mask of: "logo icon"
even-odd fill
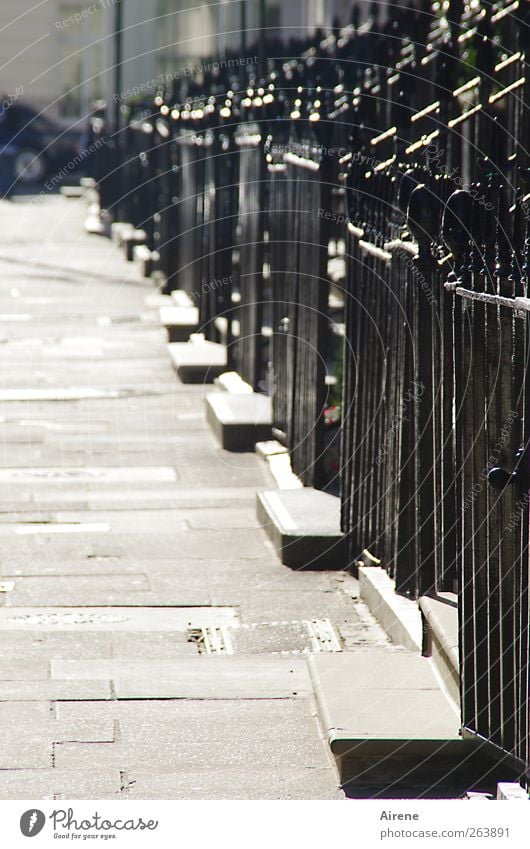
[[[20,828],[23,835],[27,837],[33,837],[39,834],[44,827],[46,819],[45,815],[41,810],[35,809],[31,809],[23,813],[20,819]]]

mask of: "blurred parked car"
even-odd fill
[[[5,147],[17,149],[14,158],[14,177],[19,184],[25,184],[42,182],[48,175],[55,172],[69,163],[74,161],[80,150],[80,131],[73,129],[65,129],[46,116],[40,115],[30,107],[16,103],[0,112],[0,155]]]

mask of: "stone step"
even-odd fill
[[[309,487],[304,487],[299,489],[279,490],[259,493],[257,499],[257,516],[267,534],[273,543],[283,564],[296,569],[336,568],[341,570],[345,565],[345,553],[344,536],[340,529],[340,498]]]
[[[172,291],[170,296],[173,302],[176,307],[191,307],[195,306],[193,301],[191,297],[183,290],[176,289]]]
[[[106,235],[106,227],[99,214],[92,210],[90,210],[84,222],[85,231],[90,234],[97,235]]]
[[[242,379],[238,373],[234,371],[228,371],[230,372],[225,372],[215,381],[216,385],[230,394],[240,395],[242,394],[247,395],[254,394],[251,385]]]
[[[485,757],[475,741],[462,739],[459,733],[460,721],[456,707],[439,685],[436,673],[431,660],[411,652],[375,647],[354,652],[330,655],[316,654],[309,657],[308,662],[322,726],[338,768],[342,785],[348,785],[354,796],[356,789],[371,787],[379,793],[390,792],[394,797],[399,796],[400,789],[416,785],[431,789],[451,774],[451,780],[457,783],[461,774],[464,786],[471,786],[478,763]]]
[[[211,383],[226,370],[227,366],[226,348],[222,345],[204,340],[196,340],[192,338],[187,342],[169,343],[167,347],[173,366],[180,380],[184,383]]]
[[[117,246],[121,246],[124,242],[125,238],[135,231],[132,224],[128,222],[119,222],[113,222],[111,225],[111,239]]]
[[[394,643],[421,654],[422,648],[422,626],[421,615],[416,602],[396,592],[395,587],[395,582],[382,567],[375,565],[357,565],[357,573],[359,584],[359,597],[363,601]],[[366,549],[362,555],[363,560],[357,563],[370,562],[372,557]]]
[[[419,605],[423,622],[423,654],[431,658],[451,697],[458,704],[460,699],[459,651],[458,647],[459,641],[457,595],[450,593],[439,593],[436,598],[427,596],[420,598]]]
[[[167,329],[169,342],[184,342],[188,340],[191,334],[197,331],[199,319],[199,314],[198,307],[190,306],[162,306],[159,311],[161,324]]]
[[[125,249],[125,253],[127,261],[134,261],[134,248],[139,245],[143,245],[145,243],[147,236],[144,230],[137,229],[131,229],[123,234],[122,243]]]
[[[205,400],[206,418],[216,438],[223,449],[231,451],[253,451],[256,443],[270,438],[272,433],[272,415],[271,398],[257,393],[231,395],[226,392],[213,392],[208,394]]]
[[[78,199],[82,197],[86,194],[87,189],[80,185],[74,186],[62,186],[60,190],[60,194],[64,197],[68,199]]]

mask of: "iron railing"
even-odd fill
[[[465,731],[488,741],[526,770],[530,763],[528,720],[529,704],[528,493],[530,489],[528,442],[528,282],[530,275],[530,184],[527,53],[529,15],[527,5],[507,2],[464,4],[454,1],[419,10],[399,6],[385,27],[353,25],[288,61],[270,61],[266,79],[249,67],[242,88],[231,75],[206,81],[203,92],[166,92],[146,115],[141,111],[124,133],[122,187],[130,220],[147,231],[170,288],[199,294],[201,321],[209,338],[227,343],[230,364],[256,389],[272,395],[275,434],[289,447],[294,469],[306,484],[324,488],[336,482],[324,476],[325,409],[340,392],[341,438],[340,497],[350,565],[378,560],[395,580],[397,591],[412,598],[456,591],[459,603],[462,724]],[[345,275],[329,276],[330,244],[346,243]],[[343,330],[343,357],[336,358],[336,329]],[[156,143],[147,144],[147,124]]]

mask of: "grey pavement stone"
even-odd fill
[[[229,504],[231,509],[245,508],[255,500],[255,487],[215,487],[215,480],[210,480],[209,486],[187,490],[166,484],[164,488],[160,487],[147,488],[143,485],[135,486],[133,490],[127,490],[108,487],[94,492],[92,488],[86,491],[70,490],[61,492],[63,501],[57,502],[57,493],[40,493],[41,504],[46,505],[47,509],[65,509],[69,505],[71,510],[86,501],[88,506],[83,509],[130,509],[134,506],[138,509],[150,509],[154,506],[166,509],[171,508],[179,509],[184,508],[199,510],[211,508]],[[58,503],[57,507],[48,507],[48,503]]]
[[[325,768],[329,763],[325,749],[316,735],[309,738],[298,735],[295,739],[280,737],[273,746],[269,736],[222,740],[190,741],[180,733],[156,733],[155,729],[149,728],[146,741],[140,735],[131,742],[122,741],[114,744],[62,744],[55,749],[55,762],[58,768],[76,768],[84,766],[99,769],[117,769],[129,771],[135,767],[160,772],[175,772],[180,769],[191,770],[204,768],[208,764],[214,769],[220,765],[227,767],[243,767],[252,765],[255,770],[260,767],[277,769],[300,768]]]
[[[78,546],[78,550],[86,550],[90,547],[89,553],[100,553],[121,555],[126,554],[146,560],[178,558],[185,560],[192,558],[205,559],[215,553],[217,559],[259,559],[269,552],[269,542],[259,531],[249,530],[194,531],[189,529],[184,531],[177,530],[163,534],[149,534],[149,532],[128,535],[111,533],[105,534],[77,534],[77,538],[82,541]],[[67,542],[54,536],[48,543],[60,552],[75,549],[75,545],[70,538]],[[2,537],[0,537],[0,554],[1,550]],[[23,547],[17,539],[17,546]]]
[[[20,559],[27,561],[33,558],[52,558],[56,561],[72,559],[76,560],[89,557],[94,553],[123,553],[123,549],[116,546],[110,552],[111,540],[108,535],[104,542],[98,544],[93,540],[94,534],[75,534],[66,536],[54,535],[37,535],[29,537],[18,537],[14,533],[12,537],[0,536],[0,561],[4,563]]]
[[[47,720],[21,720],[17,722],[12,721],[5,726],[5,733],[9,740],[9,744],[13,749],[16,745],[27,746],[34,744],[37,748],[42,742],[49,743],[113,743],[116,738],[116,723],[111,720],[101,720],[96,722],[91,720],[81,720],[67,721],[48,718]]]
[[[102,680],[77,680],[73,681],[57,680],[47,681],[14,681],[5,682],[0,689],[0,701],[40,701],[44,700],[51,701],[68,699],[73,700],[107,699],[111,698],[110,682]]]
[[[0,482],[14,484],[42,483],[46,487],[56,482],[75,483],[89,483],[106,484],[125,483],[129,485],[137,483],[148,482],[158,483],[167,482],[171,483],[176,480],[176,474],[173,467],[148,466],[132,467],[91,466],[87,464],[78,464],[69,466],[63,462],[56,467],[14,467],[0,469]]]
[[[213,604],[228,604],[230,599],[237,595],[242,623],[246,623],[267,621],[311,619],[329,617],[335,625],[352,622],[357,619],[353,602],[344,595],[332,590],[295,590],[279,588],[275,589],[273,583],[272,586],[248,591],[246,587],[238,591],[212,588],[210,593]]]
[[[95,509],[83,511],[57,511],[52,514],[54,522],[100,523],[107,522],[110,526],[113,533],[120,534],[135,534],[140,533],[162,535],[187,529],[186,519],[179,511],[171,509],[150,509],[142,515],[142,524],[139,524],[138,509],[116,510],[110,508],[99,510]]]
[[[105,770],[101,771],[82,769],[65,770],[54,768],[31,769],[23,768],[0,770],[0,798],[5,800],[14,799],[101,799],[118,797],[121,791],[121,777],[118,770]]]
[[[172,536],[178,546],[179,556],[183,558],[208,558],[215,552],[218,560],[235,558],[242,559],[256,559],[262,557],[268,550],[265,537],[257,530],[235,529],[226,530],[218,529],[213,531],[204,529],[199,531],[189,531],[185,534],[177,533]],[[223,554],[224,558],[219,555]]]
[[[48,768],[53,766],[53,750],[52,743],[48,741],[41,735],[34,739],[19,735],[15,736],[10,733],[4,737],[0,751],[0,772],[5,769],[25,769]]]
[[[197,530],[253,529],[257,529],[261,528],[255,516],[255,512],[250,505],[247,508],[234,506],[227,508],[221,505],[215,509],[210,509],[200,508],[193,511],[179,511],[179,516],[185,519],[191,528]]]
[[[306,723],[315,721],[316,707],[312,699],[300,699],[292,698],[272,699],[238,699],[197,700],[187,699],[163,700],[124,700],[81,702],[56,702],[55,709],[57,719],[67,722],[119,720],[123,733],[133,735],[135,725],[158,728],[171,726],[181,726],[189,730],[190,738],[199,735],[203,739],[219,739],[220,734],[239,737],[243,731],[258,726],[272,733],[274,729],[283,733],[294,733],[296,727],[307,727]]]
[[[260,654],[225,657],[201,657],[186,635],[187,623],[199,616],[212,625],[225,615],[218,609],[198,612],[197,605],[228,606],[247,623],[329,616],[353,640],[361,634],[353,603],[327,573],[284,571],[254,516],[255,491],[275,486],[267,466],[251,452],[234,455],[216,446],[203,411],[208,386],[179,384],[166,351],[164,330],[152,323],[157,307],[143,304],[153,285],[108,241],[83,234],[84,206],[52,197],[34,204],[17,198],[4,225],[0,278],[0,336],[6,336],[0,392],[6,398],[0,432],[7,450],[0,476],[0,558],[3,576],[15,580],[15,591],[0,596],[0,623],[21,613],[31,620],[2,626],[0,673],[26,680],[1,681],[0,719],[23,740],[17,769],[0,769],[0,798],[342,798],[316,720],[314,703],[304,658],[272,655],[266,650],[288,640],[282,631],[261,645]],[[90,616],[117,616],[120,621],[95,626],[43,624],[40,615],[62,606]],[[21,535],[28,522],[109,524],[107,532]],[[27,314],[27,321],[11,322],[5,317],[16,311]],[[39,680],[52,666],[59,678]],[[47,758],[54,744],[55,769]],[[119,775],[126,764],[129,784]]]
[[[113,633],[111,644],[111,657],[115,659],[134,660],[159,660],[172,659],[177,656],[184,655],[197,657],[198,653],[196,645],[188,640],[187,634],[180,632],[165,632],[156,633]]]
[[[111,657],[111,642],[108,634],[91,632],[87,633],[71,632],[52,633],[13,631],[4,631],[1,638],[3,660],[9,659],[34,661],[40,658],[44,661],[54,659],[90,659],[103,658],[107,659]]]
[[[337,579],[337,573],[320,570],[304,573],[303,583],[300,579],[300,574],[289,569],[285,569],[281,564],[265,559],[258,561],[241,561],[235,559],[229,562],[217,562],[214,567],[205,569],[209,590],[218,597],[225,594],[229,595],[238,584],[244,587],[247,594],[261,591],[265,592],[294,591],[311,592],[315,591],[336,592],[341,586]],[[159,576],[158,571],[153,570],[150,574],[154,587]],[[203,569],[201,564],[200,569],[202,574]]]
[[[293,657],[260,657],[259,662],[252,658],[244,657],[204,657],[198,658],[177,658],[172,661],[147,662],[137,661],[53,661],[52,666],[52,675],[54,679],[79,681],[84,680],[113,680],[117,698],[286,698],[310,693],[310,683],[304,659]]]
[[[0,681],[26,681],[45,680],[49,678],[49,666],[45,660],[29,659],[27,658],[23,660],[15,659],[6,659],[4,656],[0,661]]]
[[[128,773],[129,785],[124,797],[134,799],[189,799],[212,800],[216,799],[245,800],[261,799],[282,800],[312,799],[319,800],[341,800],[345,798],[338,785],[338,780],[333,768],[288,768],[270,769],[260,765],[255,768],[248,766],[241,768],[211,767],[206,770],[197,769],[175,773],[153,774],[134,769]]]
[[[307,702],[291,699],[273,700],[230,702],[201,702],[182,700],[173,702],[123,703],[62,704],[57,706],[58,716],[67,715],[75,725],[74,715],[84,716],[89,709],[95,722],[119,719],[120,737],[114,746],[94,746],[95,767],[129,769],[137,763],[144,768],[167,771],[211,768],[259,765],[269,769],[276,768],[307,767],[323,769],[331,765],[320,739],[316,718],[308,713]],[[66,767],[79,757],[87,758],[80,747],[64,746],[57,751],[58,765]]]
[[[51,556],[47,560],[45,556],[36,561],[12,557],[2,565],[3,578],[9,577],[15,580],[20,577],[31,578],[40,578],[62,576],[68,579],[72,577],[82,577],[93,578],[100,576],[111,578],[122,575],[142,573],[144,569],[138,568],[138,564],[126,558],[117,556],[102,557],[94,556],[85,558],[81,560],[58,560]]]
[[[238,626],[238,611],[232,607],[208,607],[196,606],[171,608],[135,606],[109,607],[86,607],[66,607],[0,608],[0,631],[11,633],[16,629],[22,632],[59,633],[72,634],[94,632],[104,633],[167,632],[178,631],[187,632],[189,627],[200,627],[208,625]]]
[[[42,720],[49,719],[51,714],[50,706],[46,701],[38,702],[24,702],[10,701],[8,702],[0,702],[0,723],[5,727],[13,722],[17,723],[34,722],[38,720]]]
[[[6,607],[44,606],[52,604],[81,606],[98,604],[136,604],[139,600],[139,594],[144,594],[150,589],[147,576],[138,574],[133,574],[126,576],[119,575],[71,576],[21,577],[16,579],[14,590],[6,595]]]

